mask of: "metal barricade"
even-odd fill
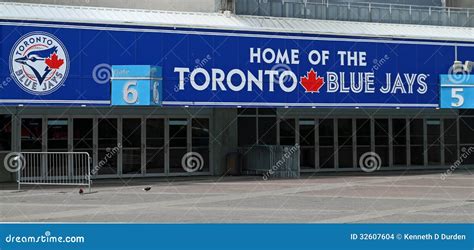
[[[91,168],[91,158],[87,152],[22,152],[18,154],[16,159],[18,163],[19,169],[17,176],[18,189],[20,189],[22,185],[28,184],[35,185],[68,185],[87,186],[90,192],[91,182],[91,178],[90,174]]]
[[[249,147],[243,147],[238,150],[242,154],[243,160],[243,174],[262,174],[264,179],[275,178],[300,178],[300,171],[299,160],[300,150],[299,145],[288,146],[272,145],[256,145]]]

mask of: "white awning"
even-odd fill
[[[14,3],[0,3],[0,19],[7,20],[17,20],[26,21],[30,20],[43,21],[90,23],[105,24],[129,24],[154,26],[197,28],[250,31],[266,31],[290,33],[328,35],[358,36],[417,39],[440,40],[474,42],[474,28],[401,24],[374,23],[341,21],[335,21],[293,18],[228,15],[216,13],[180,12],[148,10],[91,7],[37,4]]]

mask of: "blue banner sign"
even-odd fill
[[[471,109],[474,109],[474,75],[462,74],[451,74],[447,75],[441,75],[441,91],[440,96],[441,104],[441,108]]]
[[[439,74],[447,73],[454,60],[457,45],[459,60],[469,60],[461,57],[474,54],[474,43],[441,41],[425,41],[363,37],[324,36],[320,35],[197,29],[172,29],[161,27],[88,24],[40,23],[11,21],[0,24],[0,66],[0,74],[2,81],[0,92],[0,103],[6,104],[51,105],[101,105],[120,104],[115,88],[110,86],[111,65],[149,65],[162,67],[161,105],[166,106],[175,105],[222,106],[308,107],[439,107]],[[148,83],[137,82],[138,90],[148,95]]]
[[[182,224],[178,225],[168,224],[1,224],[0,229],[0,248],[7,250],[19,249],[23,250],[86,249],[169,249],[268,249],[272,250],[281,249],[362,249],[366,250],[395,249],[427,249],[434,250],[441,249],[472,250],[474,242],[472,224],[318,224],[193,224]]]
[[[127,106],[138,106],[161,105],[162,99],[162,71],[160,67],[145,65],[114,65],[112,68],[112,105]]]

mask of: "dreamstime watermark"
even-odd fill
[[[450,67],[448,73],[448,79],[450,83],[455,84],[460,84],[465,82],[470,77],[470,73],[467,71],[463,70],[456,72],[455,67],[456,69],[455,65],[454,65]]]
[[[299,152],[300,145],[296,144],[293,146],[284,148],[285,152],[281,158],[266,172],[263,174],[262,179],[266,181],[270,177],[278,170],[283,167],[286,162],[290,159],[292,155]]]
[[[85,241],[85,237],[83,236],[52,236],[50,231],[46,231],[45,230],[44,235],[14,235],[10,234],[4,238],[5,243],[84,243]]]
[[[381,165],[381,159],[379,155],[377,153],[373,152],[367,152],[363,154],[362,154],[360,158],[359,159],[359,166],[361,170],[368,173],[373,172],[380,169]]]
[[[11,152],[6,155],[4,159],[4,166],[6,170],[13,173],[13,172],[17,172],[24,168],[26,164],[25,163],[25,159],[23,155],[21,153],[17,152]]]
[[[13,73],[12,73],[4,79],[0,84],[0,89],[2,89],[10,84],[11,81],[12,83],[13,79],[12,80]]]
[[[204,160],[201,154],[200,154],[196,152],[188,152],[182,157],[181,162],[182,167],[185,171],[190,173],[202,170],[204,165]]]
[[[270,69],[273,71],[275,71],[279,73],[277,74],[273,74],[273,82],[279,82],[280,80],[279,76],[283,73],[287,72],[291,72],[291,69],[289,65],[285,64],[276,64]],[[287,74],[281,79],[283,81],[279,83],[281,84],[290,82],[291,78],[292,77],[288,74]]]
[[[104,63],[100,63],[93,68],[92,75],[93,80],[98,84],[104,84],[109,83],[111,78],[112,72],[112,68],[110,64]]]
[[[207,54],[206,56],[200,59],[195,59],[195,64],[194,69],[202,68],[207,64],[208,64],[211,59],[212,61],[212,58],[210,54]],[[184,77],[184,83],[188,83],[190,80],[190,74],[186,74],[188,75]],[[179,91],[179,87],[177,86],[175,86],[174,91],[177,92]]]
[[[373,65],[371,69],[371,72],[375,72],[382,68],[382,67],[390,58],[386,53],[382,58],[378,59],[373,59]]]
[[[106,148],[107,153],[105,155],[103,159],[99,161],[97,165],[91,170],[91,175],[93,175],[97,174],[102,167],[106,165],[108,161],[118,154],[120,149],[122,148],[122,145],[120,143],[116,146],[112,148]]]
[[[453,172],[470,156],[474,153],[474,147],[468,147],[470,148],[462,147],[460,156],[445,172],[440,175],[440,179],[443,180],[452,175]]]

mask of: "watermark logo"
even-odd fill
[[[362,154],[360,158],[359,159],[359,167],[360,167],[362,171],[370,173],[380,169],[381,165],[381,159],[379,155],[377,153],[373,152],[367,152],[363,154]]]
[[[384,56],[379,59],[373,59],[373,64],[371,68],[371,72],[375,73],[377,71],[383,67],[383,65],[387,63],[390,58],[386,53]]]
[[[455,84],[460,84],[466,82],[469,77],[470,73],[464,70],[456,70],[456,66],[454,65],[450,67],[448,73],[448,79],[450,83]]]
[[[275,172],[285,166],[285,165],[290,159],[294,154],[298,154],[300,146],[296,144],[293,146],[284,148],[285,153],[283,155],[269,170],[264,173],[262,177],[265,181],[269,179],[271,176],[275,174]]]
[[[84,243],[85,241],[85,237],[83,236],[53,236],[51,232],[49,231],[45,231],[43,235],[14,235],[10,234],[4,238],[6,244],[7,243],[30,243],[28,244],[35,243]]]
[[[16,152],[12,152],[8,154],[7,154],[4,159],[4,166],[6,170],[13,173],[13,172],[17,172],[21,170],[25,167],[25,160],[24,156],[20,153]]]
[[[474,153],[474,147],[468,147],[470,148],[462,147],[460,156],[445,172],[441,174],[440,179],[444,181],[447,177],[451,176],[456,169],[460,167],[459,166],[463,164],[464,161]]]
[[[122,148],[122,145],[119,143],[118,145],[112,148],[106,148],[106,153],[103,159],[101,159],[98,163],[91,171],[91,175],[94,175],[98,173],[100,169],[106,165],[108,161],[118,154],[120,149]]]
[[[112,72],[112,68],[110,64],[104,63],[100,63],[93,68],[92,75],[93,80],[98,84],[105,84],[110,82]]]
[[[194,152],[188,152],[182,157],[181,162],[182,167],[186,172],[190,172],[190,173],[202,170],[204,165],[204,160],[200,153]]]
[[[15,82],[25,91],[34,95],[46,95],[52,93],[62,86],[67,77],[69,69],[69,58],[67,50],[61,41],[52,34],[44,32],[30,32],[18,39],[14,45],[10,53],[9,64],[11,74]]]
[[[194,60],[195,64],[194,69],[198,69],[202,68],[206,65],[212,60],[212,56],[209,54],[206,55],[206,56],[200,59],[199,58]],[[190,80],[190,74],[187,74],[184,78],[184,83],[188,83]],[[175,92],[179,92],[179,86],[175,86],[174,89]]]
[[[281,83],[287,83],[291,81],[292,80],[290,75],[287,74],[285,75],[280,79],[279,75],[286,72],[291,71],[291,69],[289,65],[280,63],[281,64],[276,64],[272,66],[271,70],[274,71],[275,71],[279,74],[273,74],[273,82],[278,83],[281,79]]]
[[[5,78],[0,84],[0,89],[2,90],[7,86],[13,81],[12,77],[14,77],[12,73],[10,73],[10,75]]]

